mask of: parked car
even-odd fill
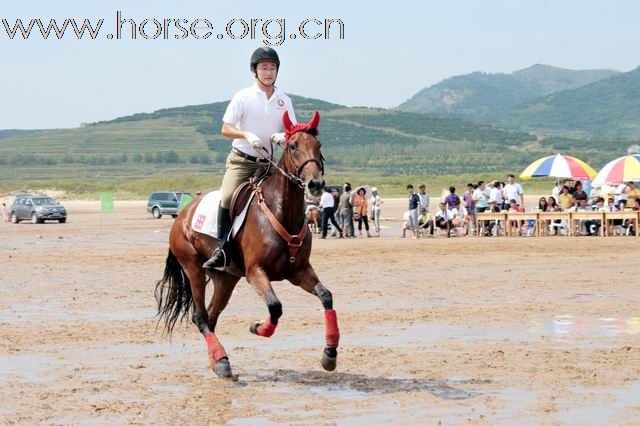
[[[179,191],[161,191],[151,193],[147,205],[147,211],[152,214],[154,218],[160,219],[163,214],[171,215],[174,219],[177,217],[180,204],[183,195],[191,195],[190,193]]]
[[[65,223],[67,219],[67,213],[65,207],[50,197],[30,194],[22,194],[17,196],[10,208],[10,214],[11,222],[15,224],[22,220],[29,220],[33,223],[42,223],[47,220],[56,220],[60,223]]]

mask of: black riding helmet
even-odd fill
[[[280,62],[277,52],[271,47],[262,46],[254,51],[251,57],[250,64],[250,68],[253,73],[257,72],[256,71],[257,63],[264,61],[271,61],[275,62],[278,70],[279,70]]]

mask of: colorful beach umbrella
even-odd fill
[[[597,186],[605,184],[610,185],[616,185],[630,181],[640,181],[640,155],[628,155],[616,159],[606,164],[599,172],[594,180],[593,184]]]
[[[584,180],[591,180],[597,175],[596,171],[583,161],[571,156],[557,154],[536,160],[525,169],[520,176],[523,179],[529,179],[535,177],[543,177],[570,178]]]

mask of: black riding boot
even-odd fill
[[[231,220],[229,214],[229,209],[223,208],[219,205],[217,222],[218,234],[218,246],[210,259],[203,264],[203,268],[210,269],[218,268],[228,266],[231,262],[230,252],[228,240],[228,235],[231,229]]]

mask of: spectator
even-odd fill
[[[490,192],[485,185],[484,181],[479,181],[476,188],[473,193],[473,197],[472,198],[475,204],[476,214],[485,212],[489,206]],[[476,230],[479,236],[482,231],[486,235],[488,234],[484,228],[487,221],[480,221],[481,229]]]
[[[353,202],[354,208],[354,218],[358,223],[359,236],[362,237],[362,228],[363,222],[365,229],[367,238],[371,237],[369,230],[368,217],[367,218],[368,210],[368,201],[366,197],[366,192],[365,188],[359,188],[357,192]]]
[[[463,195],[464,206],[468,212],[469,216],[470,227],[469,232],[475,234],[476,230],[475,231],[476,217],[475,202],[473,199],[473,194],[475,190],[475,185],[472,183],[467,183],[467,189]]]
[[[418,239],[418,208],[420,201],[418,194],[415,193],[413,185],[410,184],[406,186],[409,193],[409,203],[410,221],[410,225],[412,230],[414,234],[414,239]]]
[[[602,225],[602,221],[595,219],[590,219],[585,221],[585,227],[591,234],[591,229],[595,229],[593,235],[599,235],[599,231]],[[591,210],[595,210],[600,212],[607,211],[607,206],[605,206],[605,199],[599,196],[596,200],[596,206]]]
[[[517,200],[515,199],[511,199],[509,205],[508,213],[509,212],[521,213],[525,211],[524,210],[521,206],[517,204]],[[521,226],[523,222],[519,220],[513,220],[509,222],[511,222],[511,226],[516,228],[518,236],[520,233],[521,235],[522,228],[521,230]]]
[[[418,225],[419,225],[420,230],[426,234],[428,232],[429,235],[433,236],[434,232],[434,225],[433,220],[428,210],[423,207],[421,207]]]
[[[449,216],[451,220],[452,224],[452,228],[457,228],[462,227],[464,231],[464,235],[468,234],[467,233],[467,224],[468,216],[467,211],[461,204],[459,199],[454,206],[454,208],[449,211]]]
[[[584,197],[580,197],[578,200],[578,204],[573,208],[577,212],[590,212],[594,210],[589,206],[588,202],[588,198]],[[580,230],[581,234],[589,236],[592,235],[591,226],[590,226],[593,221],[588,219],[584,220],[580,219]],[[594,235],[597,235],[597,229],[596,232]]]
[[[10,213],[9,209],[6,205],[6,203],[3,203],[2,206],[2,210],[4,222],[9,222],[10,220]]]
[[[545,197],[541,197],[539,200],[539,203],[537,208],[537,212],[545,212],[549,211],[549,207],[547,201]],[[543,235],[546,235],[549,228],[548,225],[549,225],[546,220],[540,220],[540,222],[538,225]]]
[[[638,189],[633,181],[629,181],[625,190],[624,189],[624,193],[627,197],[627,201],[626,205],[630,207],[630,208],[634,208],[636,203],[636,199],[640,199],[640,189]]]
[[[411,226],[410,211],[406,211],[403,215],[403,219],[402,232],[401,237],[404,238],[406,237],[406,231],[408,230],[412,230]]]
[[[455,204],[460,202],[460,201],[459,197],[455,194],[455,187],[451,186],[449,188],[449,193],[445,199],[445,203],[447,204],[447,209],[452,210],[455,206]]]
[[[521,185],[515,182],[515,175],[510,174],[507,179],[508,183],[504,187],[503,193],[505,200],[516,200],[516,202],[521,208],[525,208],[524,198],[524,194]]]
[[[547,212],[559,212],[561,209],[559,205],[557,204],[556,199],[552,196],[548,198],[547,203]],[[556,219],[549,225],[551,225],[551,229],[553,232],[552,236],[553,235],[557,235],[558,233],[558,228],[562,227],[562,220]]]
[[[564,210],[568,210],[572,207],[573,203],[573,198],[570,192],[570,188],[567,185],[563,186],[562,191],[559,197],[559,203],[560,207],[564,212]]]
[[[583,199],[584,198],[588,200],[588,194],[583,190],[583,186],[581,182],[582,181],[576,181],[574,188],[574,191],[572,195],[573,197],[572,201],[574,206],[580,206],[582,198]]]
[[[371,216],[372,217],[375,229],[375,236],[378,237],[380,236],[380,224],[381,210],[381,206],[384,202],[378,194],[378,191],[376,187],[372,187],[371,206],[372,213]]]
[[[429,209],[430,197],[428,193],[426,192],[426,188],[425,184],[421,184],[419,187],[419,191],[418,195],[420,199],[420,207],[423,207],[428,210]]]
[[[335,209],[335,203],[334,198],[330,191],[329,187],[325,187],[324,192],[321,198],[320,206],[323,210],[322,223],[322,233],[321,238],[325,239],[327,235],[329,220],[332,224],[338,230],[340,234],[340,238],[343,238],[343,233],[336,222],[334,215]]]
[[[435,226],[442,230],[447,229],[447,237],[450,237],[450,232],[452,228],[452,223],[449,211],[446,207],[445,203],[441,202],[439,205],[439,209],[435,215]]]
[[[353,206],[351,202],[351,191],[352,189],[350,183],[345,183],[343,188],[344,190],[343,194],[340,196],[338,213],[340,217],[342,233],[341,234],[346,236],[350,238],[354,237],[353,214]]]
[[[635,235],[636,231],[636,226],[638,226],[638,225],[637,221],[631,220],[633,221],[630,221],[629,231],[630,235]],[[634,209],[632,209],[636,212],[640,212],[640,198],[635,198]]]
[[[490,186],[488,186],[490,192],[489,195],[489,199],[493,198],[496,202],[496,205],[500,207],[501,210],[505,210],[509,207],[505,204],[503,195],[504,187],[503,182],[493,181]]]

